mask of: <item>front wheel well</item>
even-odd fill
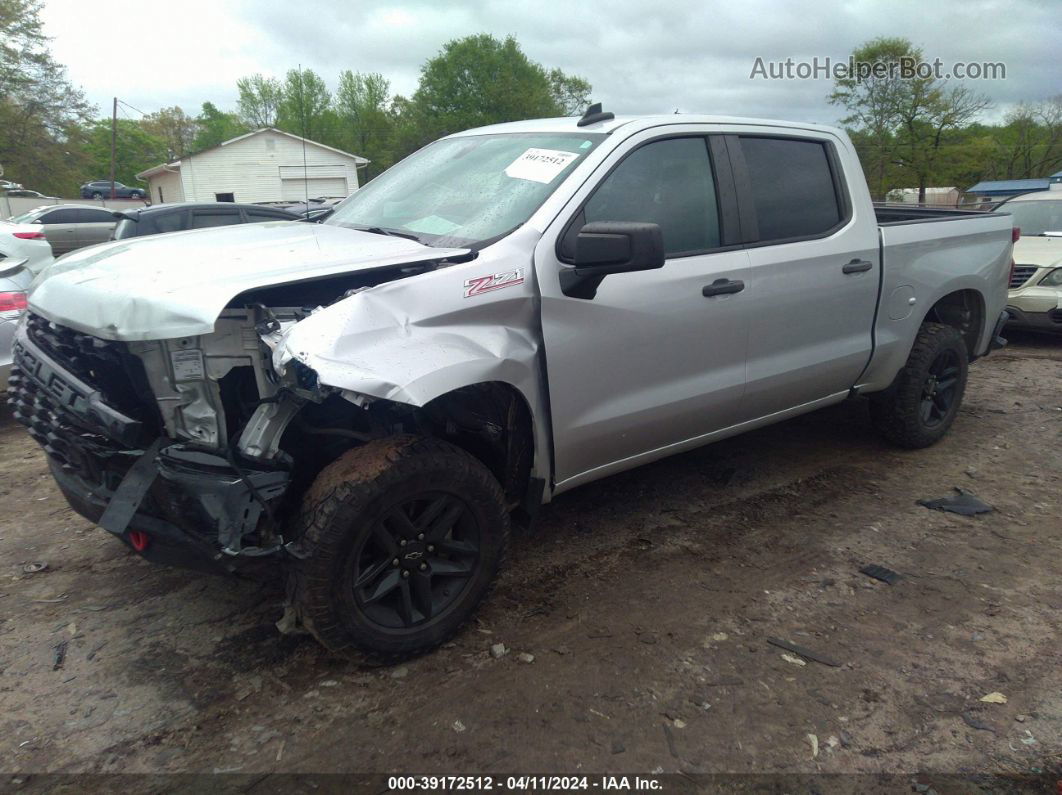
[[[487,467],[501,485],[510,509],[522,508],[534,514],[542,494],[535,494],[531,474],[534,457],[534,430],[531,410],[523,395],[511,385],[501,382],[485,382],[459,388],[439,396],[421,407],[384,400],[374,400],[363,409],[335,394],[321,403],[309,403],[294,417],[281,439],[280,446],[294,472],[292,499],[306,489],[320,471],[347,451],[371,441],[399,434],[411,434],[442,439],[466,451]]]
[[[501,485],[511,509],[527,502],[534,456],[534,431],[531,410],[522,394],[509,384],[502,382],[485,382],[460,388],[435,398],[417,412],[423,432],[445,439],[468,452],[483,463],[495,476]],[[533,511],[535,506],[524,506]]]
[[[947,294],[937,301],[925,316],[923,322],[934,322],[953,327],[962,335],[970,358],[975,358],[978,344],[984,328],[985,318],[985,306],[983,297],[977,290],[964,289]]]

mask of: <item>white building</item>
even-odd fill
[[[925,205],[940,205],[952,207],[957,206],[962,193],[954,186],[947,187],[926,187],[925,192]],[[919,188],[900,188],[888,192],[887,201],[908,204],[919,204]]]
[[[187,155],[178,160],[148,169],[135,176],[147,182],[149,197],[153,203],[188,201],[218,201],[257,202],[325,197],[345,197],[359,188],[358,171],[369,163],[367,159],[272,128],[263,128],[229,140],[214,147]]]

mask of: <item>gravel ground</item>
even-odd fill
[[[948,439],[928,451],[906,452],[887,447],[872,434],[858,400],[580,488],[549,505],[534,530],[516,535],[509,567],[475,622],[438,652],[394,668],[372,668],[326,653],[306,636],[281,636],[274,627],[283,597],[281,583],[223,579],[151,566],[68,509],[47,474],[43,454],[6,412],[0,418],[0,746],[5,772],[380,772],[413,773],[591,772],[986,773],[1062,778],[1062,339],[1012,335],[1012,346],[972,366],[966,403]],[[915,501],[948,495],[958,485],[996,507],[983,517],[963,517],[925,509]],[[834,667],[789,654],[766,640],[784,638],[840,663]],[[891,586],[858,573],[869,562],[887,566],[903,576]],[[1002,693],[1007,703],[985,702],[989,693]]]

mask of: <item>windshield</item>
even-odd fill
[[[497,238],[524,224],[574,167],[606,136],[600,134],[540,133],[465,136],[441,140],[427,146],[380,175],[337,206],[326,224],[396,233],[415,238],[424,244],[441,247],[470,246]]]
[[[1062,232],[1062,198],[1055,200],[1039,200],[1011,201],[1004,204],[999,210],[1011,213],[1013,218],[1013,226],[1020,228],[1021,236],[1041,236],[1048,232]]]

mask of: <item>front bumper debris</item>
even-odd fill
[[[51,471],[64,497],[76,512],[107,530],[154,562],[221,573],[237,571],[243,559],[281,551],[283,540],[272,524],[272,508],[286,492],[291,476],[282,469],[238,465],[223,456],[193,448],[158,435],[145,444],[145,425],[110,404],[103,387],[73,376],[60,359],[62,351],[45,351],[22,328],[17,333],[8,399],[14,415],[46,451]]]

